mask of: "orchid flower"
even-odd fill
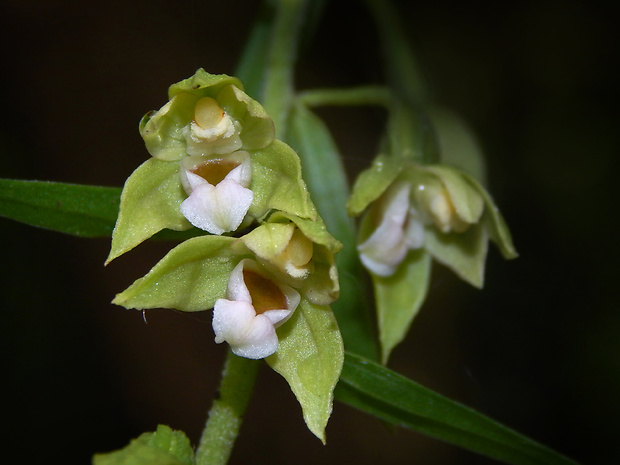
[[[275,329],[289,319],[300,303],[300,294],[290,287],[275,281],[251,259],[244,259],[232,270],[227,287],[227,299],[218,299],[215,304],[213,314],[213,325],[216,343],[228,342],[234,354],[245,358],[258,359],[264,358],[276,352],[279,344]]]

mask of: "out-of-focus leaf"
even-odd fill
[[[182,431],[175,431],[164,425],[158,425],[156,432],[144,433],[137,438],[131,441],[129,445],[122,449],[104,454],[96,454],[93,458],[93,465],[194,465],[194,453],[189,440]]]
[[[118,211],[121,189],[116,188],[36,181],[28,181],[4,179],[0,179],[0,215],[18,221],[31,225],[69,234],[85,237],[103,237],[111,234]]]
[[[339,329],[331,309],[327,306],[313,305],[303,298],[301,303],[289,321],[278,330],[279,347],[276,353],[265,360],[272,368],[286,379],[302,407],[303,415],[308,428],[323,442],[325,442],[325,428],[332,411],[333,392],[341,371],[344,355],[343,345]]]
[[[340,381],[336,390],[336,399],[393,424],[405,427],[506,463],[514,465],[577,465],[575,462],[489,418],[418,384],[382,366],[347,352]]]
[[[437,136],[440,154],[440,160],[442,164],[446,164],[459,169],[469,174],[483,184],[486,184],[486,168],[484,158],[480,146],[473,133],[463,120],[454,112],[437,105],[429,106],[427,111],[432,122]]]
[[[318,210],[328,229],[345,246],[336,256],[341,290],[339,299],[331,305],[339,322],[347,350],[363,355],[375,361],[378,356],[378,349],[372,321],[370,299],[368,291],[363,284],[366,279],[355,247],[357,235],[353,221],[349,217],[346,209],[349,193],[347,178],[338,148],[325,124],[311,111],[301,104],[296,104],[290,118],[288,139],[292,147],[299,153],[304,177]]]

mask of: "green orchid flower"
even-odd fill
[[[471,176],[450,166],[439,164],[422,165],[409,158],[379,155],[370,168],[360,174],[354,186],[347,208],[352,217],[364,214],[361,224],[358,246],[361,261],[372,276],[377,304],[379,334],[385,363],[394,346],[403,339],[426,296],[429,281],[431,258],[450,268],[462,279],[479,289],[483,286],[485,262],[489,239],[496,243],[505,258],[517,257],[509,231],[498,209],[485,189]]]

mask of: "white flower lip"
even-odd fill
[[[239,151],[219,159],[206,160],[202,157],[187,157],[182,161],[181,172],[181,180],[184,187],[189,196],[181,205],[181,212],[192,225],[198,228],[217,235],[235,230],[240,226],[250,207],[253,199],[253,192],[248,188],[251,181],[251,168],[249,154]],[[212,180],[215,185],[197,173],[204,171],[216,172],[217,177],[221,177],[223,167],[224,173],[229,167],[234,167],[221,179]]]
[[[268,357],[277,351],[279,343],[275,329],[289,319],[299,304],[300,296],[298,292],[288,286],[273,281],[265,276],[254,261],[244,258],[233,270],[229,279],[227,290],[227,299],[218,299],[215,304],[213,315],[213,326],[216,343],[228,342],[234,354],[247,358],[258,359]],[[255,295],[265,291],[265,287],[261,288],[253,288],[256,284],[251,280],[246,284],[246,278],[252,276],[258,276],[259,282],[268,281],[273,286],[268,286],[271,291],[275,291],[277,296],[267,296],[268,300],[272,297],[274,302],[282,301],[285,308],[254,308],[262,302],[258,302],[262,297]]]
[[[369,214],[380,216],[379,224],[369,237],[362,243],[358,245],[358,249],[362,263],[367,269],[376,275],[384,277],[391,276],[406,256],[409,249],[414,249],[422,247],[424,239],[424,231],[423,226],[418,219],[414,208],[410,206],[410,195],[411,187],[409,183],[398,183],[389,188],[382,198],[374,204]]]

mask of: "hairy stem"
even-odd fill
[[[244,414],[250,399],[260,363],[260,361],[237,357],[229,349],[223,371],[219,393],[212,405],[205,428],[196,451],[196,465],[223,465],[227,463],[238,435]]]

